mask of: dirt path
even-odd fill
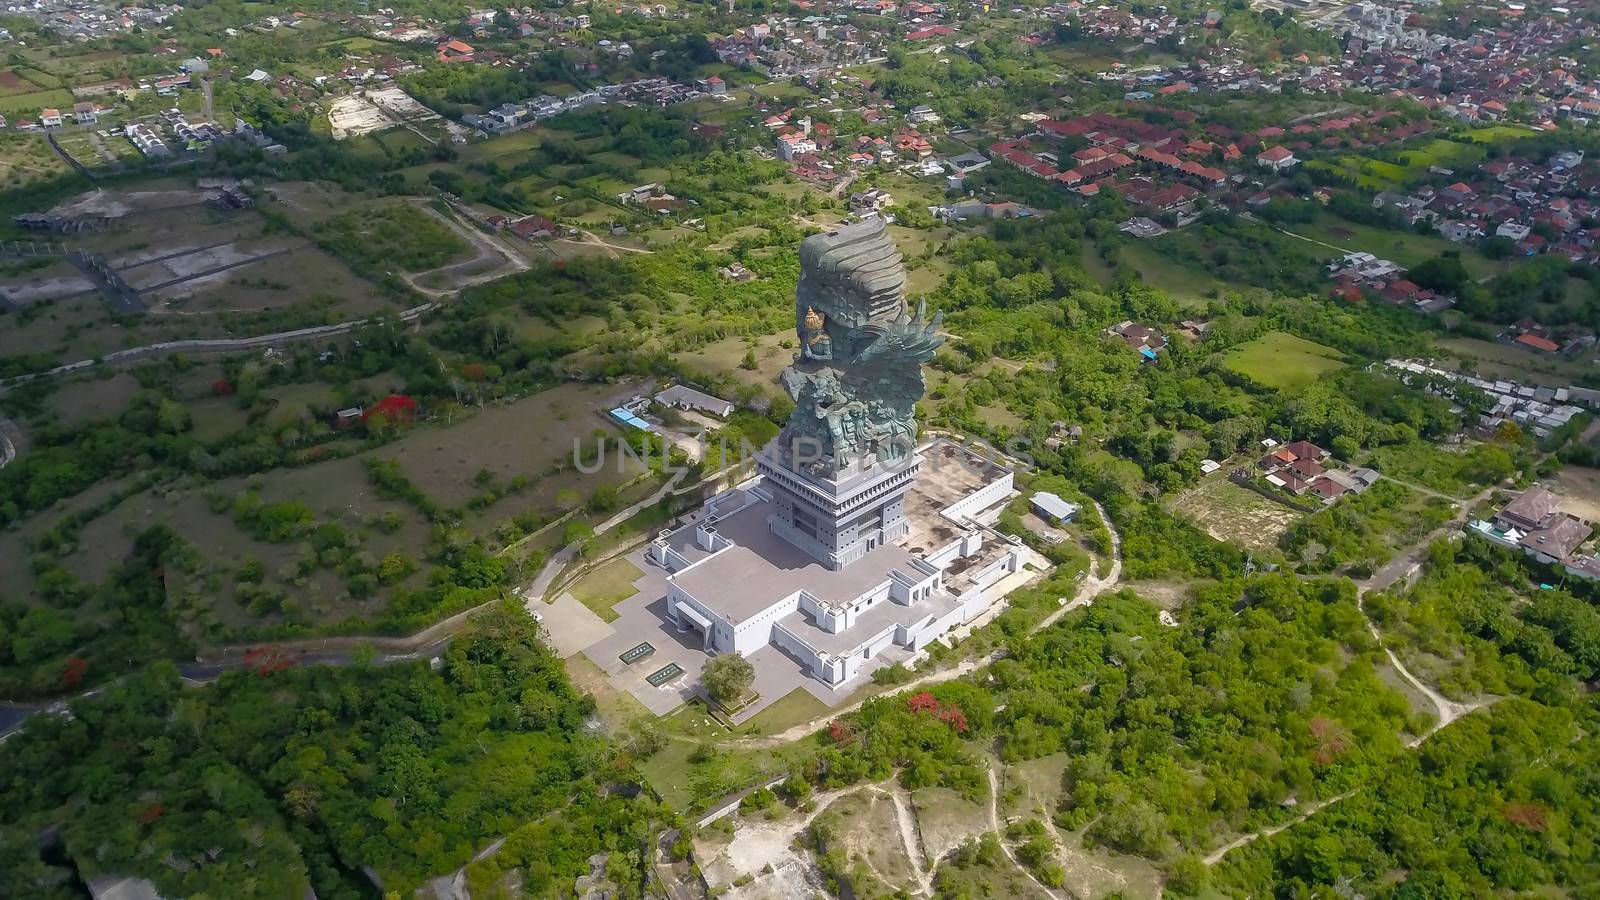
[[[1464,501],[1453,498],[1447,498],[1459,504],[1456,514],[1448,521],[1421,538],[1364,581],[1357,582],[1359,595],[1372,591],[1385,590],[1406,576],[1419,565],[1429,546],[1436,540],[1448,534],[1456,532],[1466,520],[1472,509],[1492,494],[1500,485],[1493,485]]]
[[[538,608],[533,604],[542,604],[552,585],[578,555],[578,544],[565,545],[549,557],[546,563],[525,588],[517,592],[522,596],[530,610]],[[598,537],[644,509],[657,503],[675,490],[687,474],[687,470],[678,470],[654,493],[617,513],[595,526],[594,533]]]
[[[1243,835],[1223,846],[1204,858],[1203,862],[1208,866],[1216,865],[1231,851],[1260,839],[1268,838],[1294,825],[1299,824],[1326,807],[1352,796],[1359,789],[1352,789],[1338,795],[1308,805],[1306,809],[1290,820],[1255,832]]]
[[[1384,644],[1382,634],[1365,612],[1364,599],[1367,592],[1387,589],[1421,565],[1422,557],[1433,542],[1444,535],[1459,529],[1473,507],[1488,497],[1500,485],[1491,485],[1463,503],[1451,520],[1423,537],[1392,562],[1381,569],[1364,582],[1358,582],[1358,608],[1365,619],[1368,630],[1402,678],[1425,696],[1435,708],[1436,721],[1432,728],[1408,742],[1407,747],[1416,747],[1434,733],[1463,716],[1494,701],[1490,698],[1471,703],[1460,703],[1444,697],[1410,671],[1393,651]]]
[[[991,830],[999,837],[1000,846],[1006,856],[1018,870],[1022,872],[1039,891],[1052,900],[1069,900],[1066,897],[1040,882],[1030,869],[1019,861],[1006,841],[1000,823],[998,812],[999,783],[992,761],[986,759],[985,763],[990,790],[988,808],[988,812]]]
[[[894,784],[892,790],[887,792],[895,808],[898,828],[905,851],[916,873],[920,890],[925,895],[932,896],[932,870],[921,842],[915,817],[903,789],[898,784]]]
[[[14,461],[20,452],[19,446],[22,432],[15,422],[0,414],[0,469]]]
[[[1329,249],[1334,250],[1342,254],[1346,254],[1354,252],[1348,248],[1342,247],[1320,240],[1296,233],[1280,227],[1272,226],[1276,230],[1283,234]]]
[[[1453,504],[1462,504],[1462,499],[1410,482],[1389,476],[1380,474],[1380,480],[1387,480],[1413,491],[1427,496],[1447,501]]]
[[[653,254],[655,251],[649,249],[632,247],[608,242],[591,232],[580,229],[580,239],[575,240],[568,238],[555,239],[554,243],[565,243],[569,244],[598,246],[607,249],[611,258],[617,258],[617,251],[641,254]]]
[[[491,236],[464,225],[453,217],[441,213],[425,200],[412,200],[413,205],[442,223],[476,250],[475,255],[470,259],[423,272],[401,275],[412,289],[432,299],[438,299],[455,296],[464,288],[528,270],[532,267],[529,262]],[[419,282],[423,278],[442,275],[453,282],[453,287],[442,289],[429,288]],[[502,257],[504,264],[479,272],[474,270],[496,256]]]
[[[894,781],[892,777],[884,782],[852,786],[814,794],[813,806],[808,812],[785,816],[775,821],[756,819],[743,820],[735,832],[733,841],[710,858],[700,862],[711,883],[731,884],[747,874],[756,878],[753,887],[768,879],[782,879],[785,874],[801,871],[816,874],[816,865],[809,852],[796,848],[796,839],[830,806],[842,798],[863,792],[882,791]]]
[[[196,353],[229,352],[279,346],[300,341],[318,339],[353,332],[379,317],[357,319],[331,325],[315,326],[283,332],[240,338],[174,340],[109,352],[101,356],[62,365],[46,370],[16,376],[0,385],[0,389],[58,375],[86,371],[102,365],[110,365],[177,353]],[[395,314],[400,321],[409,323],[435,308],[436,304],[430,301]]]
[[[1435,708],[1436,720],[1432,727],[1406,744],[1407,749],[1415,749],[1440,730],[1468,713],[1488,705],[1499,698],[1489,698],[1471,703],[1460,703],[1446,698],[1413,674],[1390,648],[1384,645],[1382,634],[1365,612],[1364,597],[1369,591],[1386,589],[1419,565],[1422,554],[1431,543],[1443,534],[1458,528],[1469,510],[1492,492],[1498,486],[1491,486],[1465,502],[1453,520],[1420,539],[1395,561],[1358,585],[1358,603],[1369,632],[1384,652],[1390,663],[1402,678],[1426,697]],[[1216,865],[1231,851],[1260,839],[1270,837],[1305,820],[1319,811],[1356,793],[1361,788],[1355,788],[1338,795],[1310,804],[1299,814],[1286,822],[1241,836],[1217,849],[1203,859],[1207,866]],[[1455,498],[1446,498],[1459,503]]]

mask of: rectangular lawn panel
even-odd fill
[[[571,589],[574,596],[604,620],[613,621],[618,617],[612,608],[618,603],[638,593],[632,582],[643,576],[642,571],[625,559],[618,559],[601,567],[578,580]]]

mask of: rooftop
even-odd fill
[[[767,519],[774,506],[767,500],[751,493],[757,499],[715,524],[718,533],[733,544],[674,574],[673,580],[685,591],[735,624],[770,608],[776,602],[803,589],[825,606],[845,606],[889,578],[890,572],[897,568],[909,570],[917,558],[902,547],[890,544],[876,548],[841,570],[831,570],[770,530]]]
[[[939,441],[923,450],[924,462],[904,499],[909,531],[902,543],[914,553],[925,554],[943,547],[959,535],[959,527],[941,514],[944,509],[1004,476],[1006,470],[947,441]]]
[[[1521,525],[1536,527],[1558,512],[1559,508],[1559,498],[1544,487],[1535,485],[1526,490],[1502,509],[1500,516]]]
[[[1593,532],[1589,525],[1571,516],[1563,516],[1550,527],[1529,532],[1522,537],[1519,543],[1530,550],[1559,559],[1563,559],[1571,555]]]
[[[907,625],[947,614],[959,605],[957,598],[945,592],[936,592],[914,605],[904,605],[891,601],[885,601],[859,614],[851,627],[837,634],[830,633],[818,627],[810,617],[799,610],[777,621],[786,630],[822,653],[837,655],[855,650],[866,640],[892,625]]]

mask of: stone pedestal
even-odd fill
[[[910,530],[904,514],[904,495],[915,480],[922,461],[915,454],[891,466],[881,464],[834,477],[824,477],[797,470],[787,462],[775,444],[767,448],[757,460],[765,491],[771,494],[774,511],[768,520],[772,531],[834,571],[856,561],[872,549],[902,539]]]

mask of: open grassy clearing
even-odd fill
[[[70,91],[59,88],[0,96],[0,112],[11,118],[23,118],[36,119],[43,108],[69,109],[75,101]]]
[[[898,890],[917,887],[917,873],[900,836],[896,809],[892,798],[883,794],[863,790],[836,800],[820,817],[815,827],[830,838],[830,850],[836,846],[853,864],[852,893],[865,898],[889,896]]]
[[[594,697],[599,717],[610,732],[615,733],[627,724],[645,719],[653,719],[647,708],[625,690],[617,690],[609,677],[594,663],[580,652],[564,660],[567,673],[576,688]]]
[[[1284,332],[1270,332],[1253,340],[1230,349],[1223,355],[1227,367],[1261,384],[1288,392],[1298,391],[1346,365],[1339,351]]]
[[[397,460],[402,471],[428,496],[447,506],[461,505],[484,490],[474,483],[480,470],[489,472],[490,482],[504,485],[519,474],[531,479],[551,468],[571,461],[576,441],[593,451],[592,433],[596,430],[614,434],[600,413],[610,398],[627,392],[618,386],[566,384],[505,405],[492,406],[450,427],[420,429],[399,443],[382,448],[379,455]],[[615,454],[608,454],[603,470],[590,477],[572,471],[545,481],[560,481],[563,486],[582,491],[594,484],[627,480],[640,472],[637,462],[619,462]]]
[[[121,413],[141,388],[137,380],[126,372],[108,373],[106,378],[70,382],[50,394],[49,403],[57,421],[64,425],[76,425],[91,421],[115,417]]]
[[[360,271],[396,270],[422,272],[464,260],[472,255],[472,248],[459,236],[436,218],[406,202],[366,205],[319,221],[313,227],[313,234]]]
[[[698,704],[691,704],[658,721],[669,737],[666,747],[639,765],[651,785],[671,806],[681,810],[693,809],[698,797],[721,796],[765,778],[777,777],[788,771],[796,754],[794,750],[731,750],[718,748],[715,742],[735,736],[718,726]]]
[[[988,830],[988,817],[987,802],[976,802],[969,800],[950,788],[933,786],[911,791],[909,795],[924,849],[929,859],[940,857]]]
[[[1384,161],[1374,160],[1351,153],[1331,160],[1316,159],[1305,164],[1309,168],[1327,171],[1348,179],[1362,187],[1374,190],[1392,190],[1403,186],[1408,177],[1410,171],[1407,167]]]
[[[0,135],[0,188],[13,188],[22,186],[34,181],[56,176],[67,170],[67,163],[56,154],[42,136],[6,132]]]
[[[753,344],[745,337],[728,337],[697,350],[680,354],[679,360],[689,366],[711,374],[730,373],[743,383],[764,387],[777,392],[777,379],[780,372],[793,361],[794,349],[782,346],[783,342],[794,343],[794,332],[790,330],[776,334],[756,337]],[[746,369],[741,366],[747,352],[754,350],[757,365],[755,369]]]
[[[1538,133],[1530,129],[1515,125],[1494,125],[1468,130],[1461,133],[1460,137],[1476,143],[1492,144],[1507,143],[1533,136]]]
[[[1591,522],[1600,522],[1600,469],[1571,465],[1563,466],[1553,477],[1544,480],[1545,485],[1560,496],[1563,510]]]
[[[1184,307],[1199,308],[1206,306],[1215,291],[1240,288],[1184,265],[1162,252],[1160,238],[1150,241],[1130,241],[1121,248],[1118,254],[1118,264],[1131,268],[1148,284],[1165,292],[1175,301]],[[1089,271],[1093,274],[1107,273],[1109,283],[1109,269],[1101,262]]]
[[[1552,387],[1565,387],[1593,374],[1595,366],[1585,355],[1572,359],[1557,355],[1538,353],[1518,347],[1474,338],[1449,338],[1437,341],[1440,347],[1458,355],[1463,368],[1468,366],[1482,377],[1503,378]]]
[[[1354,153],[1345,154],[1330,160],[1312,160],[1306,166],[1336,173],[1374,191],[1396,189],[1428,176],[1430,168],[1435,166],[1451,169],[1469,166],[1481,161],[1487,152],[1475,143],[1435,138],[1401,149],[1399,162],[1392,162]]]
[[[1411,443],[1379,447],[1373,450],[1367,464],[1387,476],[1460,499],[1469,497],[1482,478],[1485,458],[1503,452],[1482,444],[1454,447],[1442,447],[1418,441]]]
[[[231,642],[276,626],[323,628],[354,618],[376,620],[387,614],[396,591],[425,584],[435,526],[409,503],[380,497],[365,469],[367,459],[396,459],[418,471],[414,481],[428,498],[443,506],[458,505],[486,490],[504,491],[498,500],[468,514],[462,524],[470,532],[490,539],[499,522],[527,513],[545,519],[582,505],[599,485],[619,486],[643,469],[630,461],[619,475],[610,467],[591,476],[571,469],[536,478],[571,451],[564,432],[551,426],[569,413],[577,435],[605,425],[595,414],[616,388],[571,384],[446,424],[427,425],[366,453],[207,484],[175,483],[133,494],[84,525],[75,548],[58,556],[62,565],[86,584],[101,581],[130,550],[135,535],[156,523],[170,527],[194,552],[199,566],[193,573],[169,572],[169,602],[176,617],[205,642]],[[28,543],[76,510],[93,508],[117,487],[107,481],[0,539],[7,594],[32,595]],[[139,388],[130,374],[66,383],[51,398],[51,420],[84,421],[116,415]],[[346,399],[344,393],[317,382],[271,387],[260,406],[273,424],[315,426],[316,418]],[[246,412],[230,399],[203,397],[198,383],[189,390],[198,431],[219,439],[246,423]],[[275,539],[240,514],[239,499],[254,496],[271,508],[295,509],[296,528]],[[632,591],[621,586],[641,574],[624,561],[579,588],[604,594],[612,604]],[[381,394],[396,385],[380,376],[350,385],[351,392]],[[618,494],[618,507],[647,495],[654,485],[643,482]],[[522,490],[506,490],[511,473],[527,472],[530,484]],[[384,572],[377,582],[360,583],[364,572]],[[197,381],[216,377],[216,370],[203,366]],[[492,474],[487,482],[476,476],[486,466]],[[392,556],[402,561],[394,568],[384,562]]]
[[[1280,536],[1305,515],[1286,506],[1272,501],[1229,480],[1226,467],[1205,477],[1193,487],[1178,495],[1171,503],[1171,510],[1192,520],[1203,530],[1219,540],[1228,541],[1258,552],[1276,552]]]
[[[1066,874],[1066,887],[1075,898],[1099,898],[1115,895],[1134,900],[1153,900],[1160,896],[1161,874],[1148,860],[1085,846],[1082,833],[1055,831],[1051,833],[1056,842],[1055,859]],[[1050,822],[1068,796],[1065,783],[1069,755],[1061,753],[1004,766],[1002,817],[1030,818]]]
[[[154,317],[111,320],[105,302],[98,294],[80,293],[71,297],[36,305],[24,312],[0,314],[0,355],[23,354],[50,354],[60,361],[88,359],[112,350],[156,342],[164,339],[186,336],[182,330],[167,331]]]
[[[0,586],[0,597],[31,602],[42,602],[37,591],[30,548],[31,543],[48,532],[60,520],[100,506],[129,486],[126,480],[107,480],[52,508],[49,514],[33,516],[16,529],[0,530]],[[97,548],[97,558],[91,562],[100,571],[122,557],[118,546]]]
[[[397,308],[395,300],[368,281],[357,276],[344,263],[319,248],[303,246],[298,249],[208,277],[179,283],[155,293],[163,302],[163,308],[186,315],[316,308],[322,311],[322,318],[334,323]]]
[[[13,67],[5,69],[0,69],[0,96],[8,96],[29,93],[42,89],[48,86],[31,81],[28,77],[29,72],[26,67]]]
[[[1473,248],[1452,243],[1436,235],[1419,235],[1414,232],[1384,229],[1353,222],[1324,212],[1314,222],[1285,225],[1286,231],[1353,251],[1365,251],[1391,260],[1409,268],[1449,252],[1458,253],[1464,266],[1473,278],[1480,279],[1505,271],[1510,266],[1508,262],[1490,260]]]
[[[1454,168],[1474,165],[1482,161],[1486,155],[1484,148],[1473,143],[1465,143],[1440,138],[1436,138],[1405,148],[1402,152],[1402,158],[1415,174],[1420,170],[1424,173],[1431,167]]]

